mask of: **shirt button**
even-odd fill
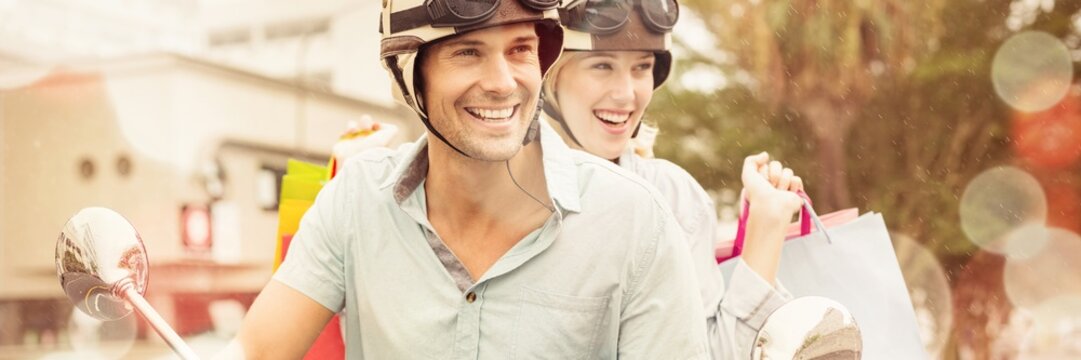
[[[476,299],[476,294],[473,292],[471,292],[466,295],[466,301],[469,303],[473,303]]]

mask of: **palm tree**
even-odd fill
[[[687,0],[682,4],[700,16],[708,29],[720,42],[720,46],[734,53],[737,66],[749,72],[755,80],[751,87],[759,99],[774,108],[783,107],[797,114],[812,136],[815,144],[816,178],[809,181],[816,195],[816,206],[826,210],[850,206],[851,200],[846,168],[846,140],[862,109],[877,93],[881,85],[901,78],[912,72],[919,62],[938,48],[944,25],[939,17],[945,0],[855,0],[851,1],[789,0],[766,1],[760,0]]]

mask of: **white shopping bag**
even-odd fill
[[[929,359],[919,336],[916,316],[886,226],[880,213],[867,213],[850,222],[829,227],[830,242],[820,230],[784,243],[777,280],[794,296],[821,296],[841,303],[848,309],[859,326],[863,339],[863,359]],[[720,265],[726,277],[730,276],[735,261],[729,260]]]

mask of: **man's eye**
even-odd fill
[[[475,49],[463,49],[454,53],[454,56],[478,56],[479,52]]]
[[[524,45],[523,46],[519,46],[512,49],[511,53],[530,53],[534,52],[533,47]]]

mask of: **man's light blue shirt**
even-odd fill
[[[548,124],[542,122],[540,138],[547,189],[557,210],[540,229],[523,238],[475,282],[429,224],[423,183],[428,170],[426,137],[397,149],[367,152],[347,162],[335,180],[328,183],[304,218],[283,265],[273,277],[335,312],[343,311],[347,358],[530,359],[611,358],[640,359],[706,359],[708,355],[702,300],[684,235],[656,189],[634,175],[609,162],[566,147]]]

